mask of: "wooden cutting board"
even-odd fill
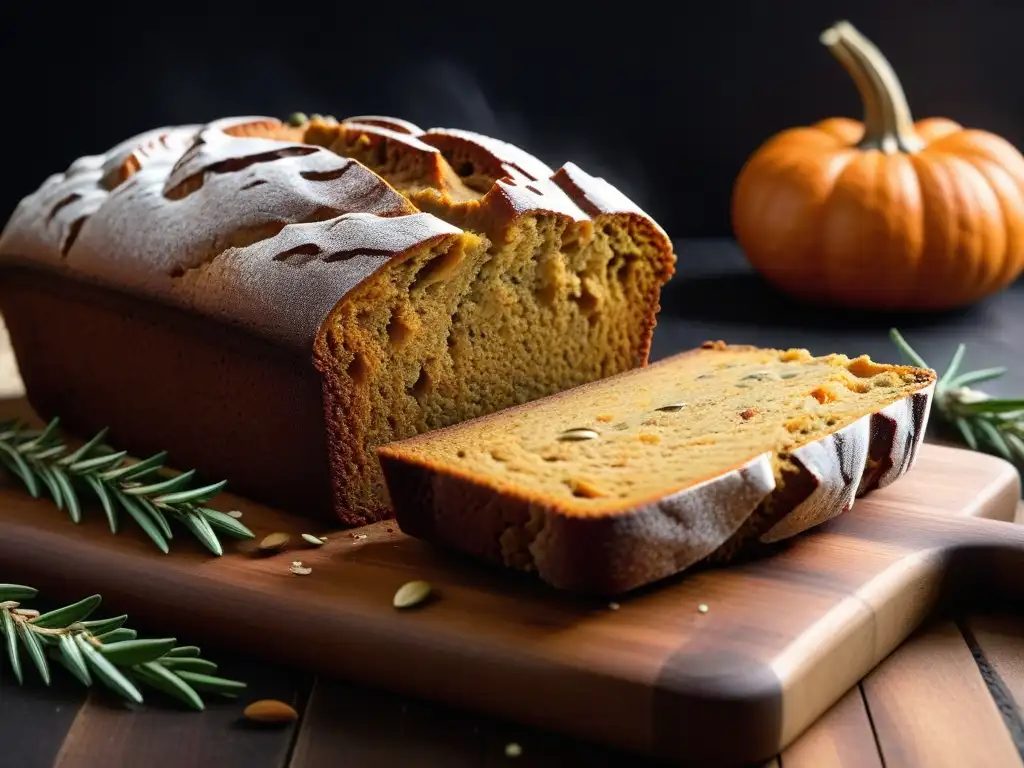
[[[897,483],[858,502],[853,510],[765,559],[681,577],[610,604],[561,595],[526,577],[486,568],[403,536],[393,524],[381,523],[355,531],[310,530],[311,524],[225,493],[213,506],[240,510],[258,538],[279,529],[293,533],[293,549],[269,558],[256,555],[254,542],[229,543],[224,557],[213,558],[183,534],[173,541],[171,555],[162,555],[125,520],[123,533],[110,535],[100,509],[89,509],[78,527],[46,500],[35,501],[13,484],[0,485],[0,580],[32,584],[52,597],[71,599],[99,592],[111,611],[125,612],[184,641],[226,647],[408,694],[486,711],[519,721],[695,765],[732,765],[763,760],[778,753],[900,643],[932,609],[962,588],[986,594],[1024,589],[1024,529],[1010,523],[1020,494],[1019,476],[1012,466],[994,457],[926,444],[914,469]],[[409,612],[392,608],[395,589],[414,578],[434,584],[436,598]],[[297,536],[304,531],[330,537],[321,549],[307,548]],[[313,569],[308,576],[293,575],[288,568],[297,559]],[[1,411],[24,410],[24,402],[11,401]]]

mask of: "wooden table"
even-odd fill
[[[67,675],[57,673],[50,689],[34,682],[20,688],[7,673],[0,673],[0,766],[24,768],[62,767],[221,768],[313,768],[341,766],[585,766],[650,764],[636,758],[508,723],[281,668],[211,653],[224,675],[246,680],[250,687],[240,702],[211,702],[204,713],[190,713],[154,701],[132,708],[98,690],[87,692]],[[855,768],[1024,766],[1024,616],[1019,611],[936,618],[889,657],[771,764],[785,768]],[[1024,335],[1017,327],[1024,314],[1024,284],[969,312],[935,319],[868,318],[798,310],[770,292],[749,271],[730,242],[679,243],[680,272],[665,291],[653,359],[711,338],[770,345],[805,346],[817,353],[836,351],[895,359],[886,331],[895,322],[933,365],[941,367],[957,341],[968,341],[968,365],[979,368],[1024,359]],[[297,724],[271,729],[252,728],[239,718],[245,701],[271,697],[292,703],[301,714]],[[5,338],[0,336],[0,398],[20,395],[20,381]],[[1018,395],[1024,392],[1024,362],[1014,374],[991,385],[992,392]],[[519,757],[505,756],[509,744],[520,745]]]

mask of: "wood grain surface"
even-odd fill
[[[767,760],[791,743],[906,637],[940,601],[951,578],[981,585],[1024,566],[1024,532],[1012,525],[974,518],[1012,519],[1020,493],[1017,471],[999,459],[949,448],[924,446],[916,468],[898,483],[857,502],[854,511],[766,557],[725,569],[697,572],[620,599],[618,608],[554,592],[533,580],[470,563],[404,536],[389,522],[354,531],[308,531],[330,539],[322,549],[305,548],[297,538],[310,523],[228,495],[216,500],[220,509],[239,508],[258,538],[277,529],[293,533],[294,548],[275,557],[259,557],[251,541],[234,546],[221,558],[211,558],[188,538],[175,538],[173,554],[165,557],[131,527],[113,537],[95,508],[77,528],[46,500],[32,501],[17,487],[0,488],[0,578],[30,582],[55,597],[74,598],[96,591],[143,623],[167,627],[194,640],[410,696],[473,708],[520,723],[666,759],[708,765]],[[72,766],[93,748],[91,732],[107,733],[89,699],[71,726],[57,764]],[[435,586],[435,598],[418,610],[397,612],[390,600],[401,583],[423,577]],[[145,715],[110,747],[128,753],[165,715]],[[352,704],[321,690],[313,694],[349,719],[378,708]],[[295,754],[315,765],[323,751],[315,731],[299,735]],[[380,751],[380,739],[368,736],[363,746],[353,737],[344,748],[354,755]],[[448,738],[451,731],[403,717],[408,726]],[[481,735],[481,756],[506,737]],[[293,559],[313,568],[307,577],[289,573]],[[220,759],[217,744],[207,744],[204,760]],[[179,741],[203,743],[202,733],[185,733]],[[25,411],[23,402],[13,401],[0,411]]]

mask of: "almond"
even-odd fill
[[[298,715],[295,709],[288,704],[279,700],[265,699],[253,702],[244,709],[243,716],[250,721],[265,723],[285,723],[297,720]]]

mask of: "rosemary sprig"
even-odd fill
[[[102,444],[108,430],[103,430],[77,449],[71,450],[57,432],[58,419],[54,419],[42,430],[29,430],[19,421],[0,422],[0,463],[21,480],[34,499],[47,492],[58,508],[66,510],[74,523],[81,521],[80,493],[87,492],[99,501],[105,513],[112,533],[118,533],[119,509],[128,514],[165,555],[173,535],[169,520],[181,524],[215,555],[224,553],[217,532],[238,538],[253,538],[252,531],[231,516],[204,506],[226,485],[225,481],[196,488],[188,488],[195,471],[172,476],[162,473],[166,451],[134,463],[128,463],[127,451],[114,452]]]
[[[135,631],[124,627],[127,616],[88,620],[102,601],[99,595],[90,596],[72,604],[44,613],[22,607],[21,602],[35,597],[37,592],[33,587],[0,583],[0,632],[5,639],[7,661],[20,685],[24,680],[22,651],[46,685],[51,683],[50,661],[56,661],[87,687],[98,680],[115,693],[134,703],[143,703],[141,688],[150,687],[176,699],[194,709],[203,711],[204,703],[199,692],[212,693],[233,697],[246,687],[245,683],[215,676],[217,665],[200,657],[200,648],[193,646],[179,646],[174,638],[138,639]]]
[[[1024,467],[1024,399],[1016,398],[1007,399],[993,397],[982,391],[971,388],[972,385],[998,378],[1006,372],[1005,366],[962,372],[961,366],[967,347],[961,343],[956,349],[946,370],[937,380],[934,398],[935,409],[943,420],[957,428],[964,441],[971,449],[991,453]],[[890,330],[891,339],[912,364],[922,367],[930,367],[913,349],[896,328]]]

